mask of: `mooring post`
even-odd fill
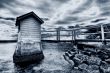
[[[102,23],[101,26],[101,32],[102,42],[105,46],[106,44],[104,33],[104,28]]]

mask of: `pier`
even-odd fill
[[[42,35],[42,42],[103,42],[101,43],[106,42],[110,42],[110,39],[106,39],[105,36],[105,34],[110,34],[110,32],[108,31],[105,32],[104,30],[105,30],[103,25],[100,25],[100,30],[102,31],[95,33],[97,32],[93,33],[81,32],[79,31],[83,29],[88,29],[92,27],[85,27],[79,28],[75,28],[71,30],[62,30],[58,29],[55,31],[41,31],[42,34],[46,34],[55,33],[50,35],[49,35],[46,37]],[[79,36],[83,36],[96,35],[96,34],[100,35],[100,38],[96,39],[98,38],[93,38],[89,39],[83,38],[84,39],[80,38],[79,37]],[[63,35],[62,32],[65,32]],[[67,38],[64,38],[65,37]],[[65,39],[62,39],[63,38]]]

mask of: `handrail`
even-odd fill
[[[58,29],[53,31],[41,31],[41,33],[43,34],[43,33],[48,32],[49,33],[50,32],[51,34],[47,34],[47,37],[56,36],[56,41],[60,41],[62,36],[68,36],[71,37],[72,42],[73,40],[77,40],[76,37],[80,35],[96,35],[96,34],[99,34],[102,37],[100,40],[104,41],[104,40],[107,40],[105,39],[105,36],[104,36],[105,34],[109,34],[110,32],[108,32],[107,31],[106,32],[104,31],[104,26],[103,25],[100,26],[100,29],[101,31],[95,32],[95,33],[82,32],[82,31],[80,31],[80,29],[96,28],[95,27],[80,27],[80,28],[74,28],[74,29]],[[62,31],[69,32],[69,33],[64,33],[62,34]],[[51,32],[56,32],[56,33],[51,33]],[[99,39],[94,39],[94,40],[99,40]],[[86,38],[85,40],[87,40]],[[79,30],[79,31],[78,31]],[[61,37],[60,37],[61,36]],[[83,39],[82,39],[83,40]],[[90,40],[90,39],[89,39]]]

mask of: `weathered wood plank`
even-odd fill
[[[102,42],[102,39],[76,39],[75,41],[80,42]],[[59,40],[61,41],[53,40],[40,40],[43,42],[73,42],[71,41],[73,40]],[[110,38],[109,40],[107,39],[108,40],[105,39],[106,42],[110,42]],[[74,42],[74,39],[73,41]]]

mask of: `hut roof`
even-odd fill
[[[19,26],[20,25],[20,21],[25,19],[29,17],[33,17],[34,18],[42,24],[43,23],[45,22],[40,18],[32,11],[33,12],[30,12],[21,16],[17,17],[16,22],[16,24],[14,25]]]

